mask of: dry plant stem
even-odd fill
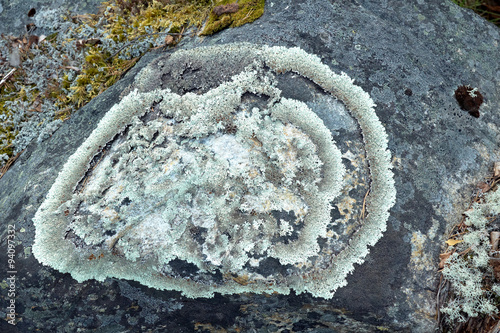
[[[360,219],[363,220],[365,216],[366,206],[366,200],[368,196],[369,192],[370,194],[370,189],[368,189],[364,197],[361,213],[360,211]]]
[[[467,248],[467,249],[463,251],[458,253],[458,255],[464,255],[471,251],[471,247]]]
[[[491,330],[490,329],[488,333],[496,333],[500,332],[500,321],[498,321],[494,327]]]
[[[440,294],[444,284],[447,282],[445,281],[443,281],[443,277],[441,273],[440,278],[439,284],[438,286],[438,290],[436,298],[436,313],[435,318],[439,324],[441,319],[440,313],[441,313],[440,309],[441,305],[440,298]]]
[[[4,77],[0,82],[0,87],[13,75],[17,68],[14,68],[10,70]]]
[[[16,155],[10,158],[4,166],[0,171],[0,180],[6,172],[7,172],[10,167],[24,151],[23,149],[21,152],[20,152]]]
[[[108,61],[112,58],[113,58],[127,47],[131,45],[132,43],[133,42],[141,38],[147,37],[155,35],[165,35],[180,36],[184,36],[188,34],[178,33],[171,33],[163,32],[159,32],[157,33],[153,33],[139,36],[134,38],[124,45],[113,54],[107,58],[106,57],[106,61]]]
[[[249,17],[254,11],[253,9],[251,10],[247,13],[247,15],[241,20],[243,21]]]

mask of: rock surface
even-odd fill
[[[499,160],[500,63],[498,59],[499,29],[448,1],[362,1],[342,2],[321,0],[317,1],[267,1],[264,15],[252,24],[224,31],[211,37],[186,39],[176,47],[184,48],[240,42],[301,48],[320,57],[335,73],[345,72],[370,95],[377,105],[375,109],[386,129],[393,159],[397,196],[384,236],[371,250],[364,264],[358,266],[347,279],[348,285],[338,290],[331,301],[306,295],[264,295],[248,294],[225,296],[216,295],[214,299],[188,299],[175,292],[150,289],[132,281],[109,279],[102,283],[91,280],[78,284],[70,276],[39,264],[30,251],[34,237],[33,217],[66,160],[88,136],[103,116],[122,96],[135,87],[134,78],[139,70],[169,50],[158,50],[148,54],[120,81],[82,109],[69,120],[47,141],[29,147],[0,181],[1,249],[7,249],[6,238],[8,225],[16,225],[16,311],[20,320],[15,327],[1,321],[0,328],[4,332],[53,331],[114,332],[120,331],[187,332],[224,328],[228,331],[263,332],[275,331],[290,332],[433,332],[437,326],[435,319],[436,277],[438,259],[446,229],[457,222],[466,208],[475,185],[486,177],[494,162]],[[474,118],[460,108],[453,95],[456,88],[463,84],[478,88],[485,100],[479,118]],[[200,82],[212,80],[196,70],[194,66],[183,68],[187,78],[180,84],[171,80],[177,69],[168,69],[163,84],[180,92],[201,89]],[[354,136],[354,131],[345,131],[349,126],[334,118],[325,122],[339,142],[344,134]],[[305,100],[311,97],[313,87],[290,85],[287,92]],[[0,251],[0,262],[7,262],[7,250]],[[2,285],[2,297],[6,297],[6,285]]]

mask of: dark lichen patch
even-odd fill
[[[484,99],[481,93],[476,89],[478,88],[473,88],[469,86],[462,85],[457,88],[455,92],[455,97],[461,108],[462,109],[469,112],[470,115],[477,118],[480,116],[479,109]]]
[[[201,34],[202,35],[210,35],[220,31],[228,27],[238,27],[256,20],[263,14],[264,10],[265,0],[243,0],[235,2],[231,0],[222,0],[217,2],[217,6],[213,8],[205,27]]]
[[[265,277],[269,277],[276,274],[280,274],[284,275],[288,272],[294,269],[294,265],[282,265],[278,259],[270,257],[263,257],[260,261],[259,266],[255,267],[248,264],[244,267],[247,271],[260,274]]]
[[[28,12],[28,17],[32,17],[36,14],[36,10],[35,8],[31,8]]]
[[[199,270],[197,266],[184,260],[176,259],[174,259],[169,262],[170,266],[174,273],[175,273],[183,277],[189,277],[194,275],[199,272]]]

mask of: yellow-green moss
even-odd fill
[[[3,84],[0,88],[0,115],[4,115],[8,119],[12,119],[12,111],[4,104],[7,102],[12,102],[17,99],[22,100],[26,100],[26,93],[24,88],[17,90],[12,82],[22,80],[22,74],[18,69],[12,77]],[[18,133],[8,120],[6,120],[0,123],[0,137],[5,141],[2,145],[0,139],[0,155],[6,154],[10,157],[13,156],[14,150],[12,143]]]
[[[103,3],[103,8],[108,8],[101,14],[91,16],[96,23],[102,15],[110,22],[106,26],[106,30],[110,31],[113,39],[120,41],[124,39],[126,33],[126,40],[132,40],[140,36],[162,31],[170,27],[170,32],[178,32],[185,28],[192,26],[199,28],[203,23],[210,12],[211,8],[211,0],[205,0],[164,1],[154,0],[146,6],[137,0],[116,0]]]
[[[238,11],[234,13],[225,13],[219,16],[211,13],[204,29],[201,35],[210,35],[220,31],[228,27],[237,27],[254,21],[264,13],[265,0],[240,0],[238,3],[239,7]],[[218,0],[215,5],[225,5],[236,2],[234,0]]]

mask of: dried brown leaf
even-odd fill
[[[484,193],[485,193],[490,190],[491,186],[488,184],[484,182],[481,182],[478,186],[480,190]]]
[[[28,38],[28,41],[27,48],[30,48],[32,44],[38,45],[39,41],[39,37],[34,35],[30,35]]]
[[[453,251],[451,252],[443,253],[439,255],[440,261],[439,265],[439,269],[443,269],[446,263],[446,260],[450,257],[453,252]]]
[[[226,13],[234,13],[238,11],[239,9],[239,5],[235,2],[230,4],[225,5],[221,5],[214,7],[212,11],[215,15],[219,16]]]
[[[500,177],[500,162],[495,162],[494,165],[494,176],[495,178]]]
[[[498,251],[499,247],[500,237],[500,232],[496,231],[492,231],[490,234],[490,242],[492,247],[492,251]]]
[[[489,260],[490,266],[492,266],[495,278],[498,281],[500,281],[500,258],[490,258],[490,262]]]

